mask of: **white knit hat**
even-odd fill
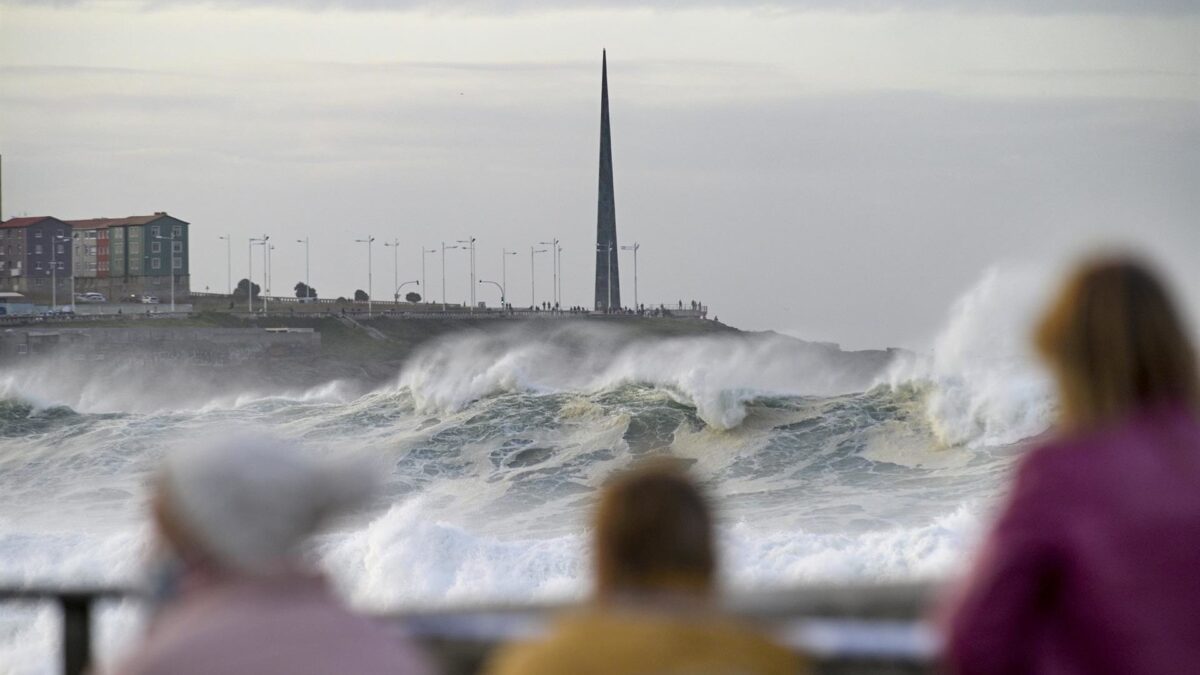
[[[182,448],[167,454],[162,469],[162,485],[171,513],[215,562],[241,572],[260,573],[275,569],[296,555],[298,546],[329,517],[366,502],[377,482],[368,462],[322,460],[297,444],[259,436],[239,436],[207,445]]]

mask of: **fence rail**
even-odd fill
[[[925,584],[817,586],[767,594],[737,596],[726,601],[727,610],[760,624],[784,643],[811,656],[816,675],[852,673],[869,674],[932,674],[937,644],[930,629],[920,620],[926,611],[933,587]],[[500,643],[541,635],[553,614],[568,608],[563,605],[533,604],[398,610],[378,615],[378,620],[387,622],[424,645],[447,675],[466,675],[477,672],[490,651]],[[0,587],[0,603],[56,603],[62,610],[61,661],[64,675],[82,675],[91,665],[94,608],[98,602],[139,598],[137,591],[128,588]]]

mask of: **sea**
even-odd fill
[[[618,322],[542,322],[535,328],[449,334],[418,349],[387,384],[365,391],[339,378],[303,390],[276,390],[251,383],[190,390],[186,376],[162,377],[157,388],[116,364],[67,361],[15,366],[0,372],[0,585],[137,584],[144,576],[153,538],[145,507],[155,467],[178,444],[245,429],[293,440],[317,452],[350,455],[379,463],[382,487],[369,508],[335,523],[314,541],[310,554],[354,604],[371,609],[579,599],[590,584],[588,520],[598,487],[615,473],[649,457],[666,454],[684,461],[712,500],[717,514],[722,586],[730,592],[764,591],[812,583],[941,580],[963,567],[1027,442],[1046,431],[1056,409],[1050,385],[1025,344],[1045,279],[998,268],[989,271],[954,303],[927,350],[854,353],[776,333],[649,337],[622,329]],[[0,605],[0,673],[56,673],[57,613],[51,607]],[[133,601],[106,608],[97,619],[98,657],[109,663],[137,636],[141,618]]]

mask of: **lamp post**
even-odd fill
[[[469,310],[472,314],[476,303],[475,300],[475,247],[476,237],[470,236],[465,240],[458,240],[457,244],[463,244],[462,248],[469,250],[469,291],[470,305]]]
[[[559,305],[558,288],[558,276],[559,272],[558,261],[558,254],[559,240],[554,237],[551,241],[537,242],[541,245],[546,245],[551,247],[552,256],[553,280],[552,292],[553,304],[552,309],[556,309]]]
[[[373,288],[372,249],[372,245],[375,238],[369,234],[366,239],[360,239],[354,240],[358,243],[366,243],[368,248],[368,288],[367,292],[368,298],[368,318],[371,318],[373,310]]]
[[[392,242],[385,241],[383,246],[393,248],[394,268],[394,279],[393,286],[396,290],[394,297],[394,304],[398,304],[399,295],[398,268],[398,253],[400,245],[398,237],[396,237]]]
[[[400,292],[403,287],[410,285],[417,285],[419,288],[421,285],[421,280],[405,281],[398,286],[397,285],[395,292],[395,296],[397,299],[397,304],[400,296]]]
[[[460,248],[454,245],[447,246],[444,240],[441,244],[441,283],[443,312],[447,311],[446,294],[445,267],[445,254],[446,250]]]
[[[503,310],[505,303],[505,289],[503,285],[497,282],[493,281],[480,279],[478,282],[480,284],[491,284],[496,286],[500,289],[501,297],[501,307]]]
[[[530,247],[531,261],[531,309],[535,309],[536,305],[535,280],[536,276],[534,262],[535,258],[535,254],[547,252],[547,249],[537,249],[533,246]]]
[[[312,292],[310,278],[310,257],[309,259],[310,245],[309,239],[307,236],[305,239],[296,241],[305,245],[306,254],[305,259],[305,268],[306,272],[305,279],[305,285],[306,289],[305,294],[306,299],[312,299]]]
[[[248,241],[248,265],[247,286],[247,311],[253,314],[253,303],[252,305],[253,295],[252,291],[253,283],[252,267],[253,257],[253,246],[263,243],[269,238],[264,234],[262,238],[257,238],[251,237]]]
[[[597,252],[607,252],[607,297],[605,313],[612,313],[612,267],[611,260],[613,249],[612,242],[606,245],[602,244],[597,244]]]
[[[219,237],[220,240],[225,240],[227,244],[227,292],[232,298],[232,287],[231,256],[231,240],[232,242],[231,235],[227,234]]]
[[[421,289],[427,289],[428,287],[426,283],[426,254],[431,253],[437,253],[437,249],[426,249],[422,245],[422,266]],[[428,302],[428,298],[423,298],[424,302]]]
[[[509,251],[506,249],[502,249],[502,280],[501,284],[503,288],[507,288],[506,269],[506,260],[508,256],[515,256],[519,253],[515,251]],[[506,294],[502,293],[502,304],[505,304],[501,309],[506,308],[506,298]]]
[[[263,295],[263,302],[264,314],[266,311],[271,287],[272,273],[271,275],[272,252],[276,247],[272,244],[268,244],[266,247],[266,266],[265,283],[266,291]]]
[[[57,308],[57,249],[60,241],[71,241],[62,235],[55,235],[51,237],[51,259],[52,293],[51,313],[55,312]],[[71,285],[72,301],[72,314],[75,310],[74,291],[74,274],[72,269]]]
[[[269,254],[270,246],[269,241],[270,237],[264,234],[261,244],[263,246],[264,258],[264,282],[260,292],[260,296],[262,300],[262,309],[265,315],[268,308],[267,299],[269,292]]]
[[[638,265],[637,261],[638,257],[638,251],[640,248],[640,244],[635,242],[631,245],[624,245],[620,247],[623,250],[629,250],[633,252],[634,260],[634,275],[635,313],[641,309],[638,301]]]
[[[172,315],[176,311],[175,300],[175,281],[174,248],[175,236],[173,231],[170,237],[165,237],[161,235],[155,235],[154,239],[169,241],[169,271],[170,275],[171,311]]]

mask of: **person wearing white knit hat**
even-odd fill
[[[156,592],[161,603],[143,643],[115,672],[133,675],[223,673],[229,675],[278,672],[300,675],[352,672],[368,675],[425,675],[431,671],[421,654],[385,628],[344,608],[323,578],[303,561],[302,544],[329,518],[363,503],[370,495],[375,482],[369,465],[321,459],[294,444],[261,437],[241,437],[168,453],[156,480],[152,509],[157,535],[169,564]]]

